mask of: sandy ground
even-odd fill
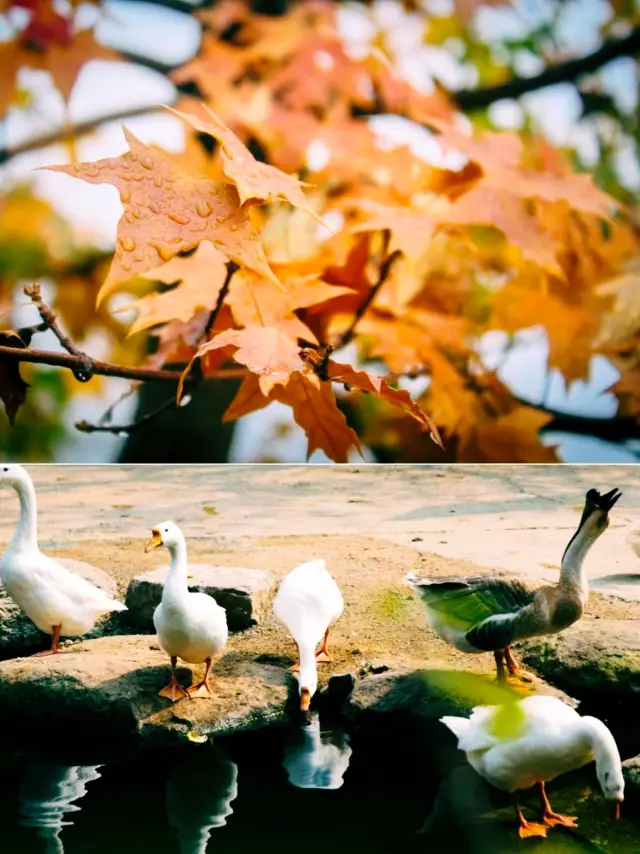
[[[40,543],[45,552],[89,561],[115,575],[123,597],[130,577],[166,561],[166,554],[142,552],[152,526],[170,518],[179,523],[186,533],[191,561],[267,569],[279,577],[304,560],[323,556],[343,591],[347,610],[335,630],[333,671],[371,659],[438,663],[477,670],[492,669],[492,656],[463,656],[437,639],[424,626],[422,608],[402,582],[406,571],[432,576],[486,572],[497,568],[515,571],[534,579],[556,579],[561,554],[579,519],[586,488],[593,486],[605,491],[616,485],[625,493],[612,514],[611,526],[594,547],[585,564],[592,586],[608,596],[592,595],[589,611],[594,616],[640,619],[640,562],[625,541],[625,532],[640,515],[640,472],[637,467],[609,466],[286,467],[250,466],[188,467],[30,466],[38,494]],[[293,652],[291,641],[273,619],[255,630],[233,637],[231,647],[286,663]],[[0,546],[10,538],[19,510],[14,492],[0,487]]]

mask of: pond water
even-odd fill
[[[622,822],[608,822],[608,808],[597,794],[593,769],[570,775],[548,788],[555,809],[567,812],[577,807],[583,830],[553,829],[546,840],[520,840],[515,836],[508,798],[482,783],[442,729],[437,743],[417,745],[414,751],[382,733],[358,731],[350,735],[334,719],[321,723],[316,713],[310,722],[269,729],[169,750],[149,751],[126,757],[113,756],[99,763],[87,755],[62,758],[50,752],[0,751],[3,796],[0,802],[3,854],[143,854],[221,854],[242,852],[316,854],[331,852],[366,852],[370,854],[455,852],[459,854],[507,854],[530,848],[551,853],[607,852],[629,854],[640,850],[640,825],[634,824],[633,809],[626,804]],[[534,795],[525,798],[526,809],[537,809]]]

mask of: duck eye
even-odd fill
[[[8,467],[4,467],[4,472],[8,472],[9,470],[9,468]]]

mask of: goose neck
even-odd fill
[[[35,489],[31,481],[22,481],[13,485],[19,497],[20,513],[16,530],[10,544],[9,549],[16,551],[32,550],[37,548],[37,509]]]
[[[576,532],[567,545],[561,562],[560,583],[565,585],[572,586],[586,587],[587,583],[583,571],[583,563],[587,554],[600,535],[601,531],[591,529],[583,525]]]
[[[186,544],[183,538],[168,546],[171,560],[164,589],[166,597],[175,599],[184,597],[188,593],[187,572],[187,553]]]

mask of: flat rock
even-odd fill
[[[438,722],[443,715],[456,715],[467,716],[474,706],[502,703],[507,695],[507,689],[497,686],[494,677],[460,671],[434,669],[420,670],[391,670],[367,673],[357,681],[355,688],[343,708],[344,713],[357,724],[376,726],[380,723],[399,732],[431,730],[437,723],[440,734],[441,726]],[[536,681],[532,690],[538,693],[553,694],[574,707],[576,703],[560,691],[540,681]]]
[[[46,646],[45,636],[13,601],[0,584],[0,656],[23,653]],[[78,560],[62,558],[57,561],[101,589],[109,596],[116,597],[117,584],[114,578],[104,571],[90,564]],[[86,637],[99,637],[105,632],[105,621],[100,621]]]
[[[228,651],[213,665],[210,681],[213,693],[211,698],[182,699],[175,703],[157,695],[171,675],[167,656],[148,635],[106,637],[77,643],[55,656],[13,659],[0,663],[0,722],[3,732],[26,729],[33,733],[54,733],[57,741],[80,741],[86,737],[122,745],[183,740],[190,731],[206,734],[222,734],[256,728],[284,719],[292,678],[283,668],[257,663],[249,655]],[[178,678],[186,688],[200,677],[200,668],[178,667]]]
[[[582,619],[562,633],[530,641],[522,646],[521,659],[548,680],[579,699],[586,699],[605,694],[621,698],[640,700],[640,622],[629,620],[595,619]]]
[[[227,620],[230,631],[241,631],[263,621],[269,612],[269,606],[276,582],[274,576],[266,571],[233,567],[222,567],[205,564],[188,564],[189,591],[202,592],[212,596],[227,613]],[[161,600],[163,588],[169,566],[165,565],[133,577],[126,593],[127,619],[130,624],[141,630],[153,631],[153,612]]]

